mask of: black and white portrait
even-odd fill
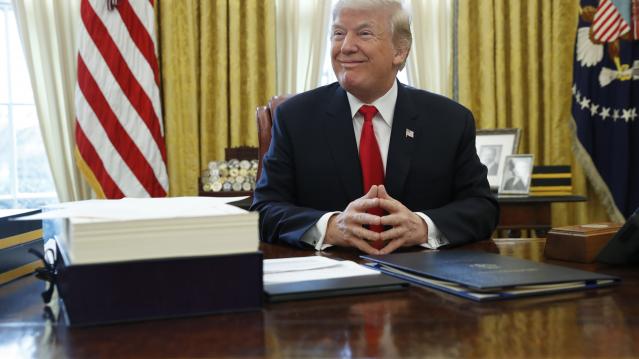
[[[482,145],[479,149],[479,156],[481,163],[487,167],[487,176],[494,176],[498,175],[499,163],[500,156],[502,151],[502,145]]]
[[[506,157],[503,175],[502,178],[502,184],[500,188],[500,193],[511,194],[527,194],[530,189],[530,182],[533,163],[533,155],[512,155]]]

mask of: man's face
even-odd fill
[[[513,171],[516,176],[524,179],[528,177],[528,165],[526,162],[522,161],[518,161],[514,162],[514,167]]]
[[[485,147],[481,149],[480,154],[480,162],[484,164],[488,164],[492,163],[495,159],[496,155],[496,151],[493,148],[489,147]]]
[[[378,9],[368,10],[342,9],[334,21],[332,28],[331,40],[332,46],[332,67],[341,86],[361,100],[370,103],[385,94],[390,88],[395,80],[398,67],[407,55],[405,51],[396,50],[393,44],[389,17],[386,11]]]

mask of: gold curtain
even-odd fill
[[[574,193],[586,195],[588,199],[586,203],[553,204],[553,226],[569,225],[609,220],[592,187],[586,181],[583,170],[575,160],[572,152],[571,111],[572,64],[579,7],[579,0],[533,0],[523,1],[501,0],[484,0],[472,1],[460,0],[458,23],[458,89],[460,102],[472,110],[477,120],[478,128],[506,128],[513,127],[523,129],[518,152],[534,154],[536,165],[549,165],[568,164],[572,165]]]
[[[265,104],[269,98],[275,94],[275,10],[274,0],[160,0],[157,5],[160,46],[160,59],[164,118],[171,196],[196,195],[198,191],[198,179],[200,172],[210,160],[224,159],[224,148],[244,145],[257,146],[257,132],[255,120],[255,107]]]

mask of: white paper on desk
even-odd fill
[[[25,220],[60,218],[91,218],[117,220],[133,220],[190,217],[246,213],[247,211],[226,203],[248,198],[246,197],[171,197],[167,198],[125,198],[117,200],[90,200],[64,203],[48,206],[45,212],[19,218]]]
[[[324,257],[316,256],[302,257],[264,260],[263,268],[264,272],[263,280],[265,284],[287,283],[314,280],[351,277],[370,275],[380,275],[378,271],[362,266],[352,261],[339,261]]]

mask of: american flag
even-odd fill
[[[583,36],[584,31],[588,32],[592,22],[587,16],[580,16],[577,26],[577,38],[575,46],[575,58],[573,67],[572,108],[576,138],[573,148],[578,159],[601,201],[608,211],[613,221],[623,221],[639,208],[639,76],[634,75],[639,67],[639,41],[630,39],[626,36],[616,40],[616,44],[606,43],[598,44],[590,42],[589,36]],[[629,19],[631,0],[613,0],[623,17]],[[581,9],[592,8],[597,5],[597,0],[580,0]]]
[[[632,11],[633,33],[633,37],[635,40],[639,40],[639,0],[633,0],[632,5]]]
[[[159,87],[159,71],[156,53],[154,0],[82,0],[80,9],[81,21],[77,70],[78,80],[75,97],[76,113],[76,156],[80,168],[89,182],[100,197],[109,198],[136,197],[162,197],[168,194],[168,181]]]
[[[597,8],[594,18],[592,28],[594,40],[601,42],[613,42],[623,35],[630,31],[630,24],[625,20],[620,11],[624,11],[626,9],[620,9],[614,1],[610,0],[602,0]]]

